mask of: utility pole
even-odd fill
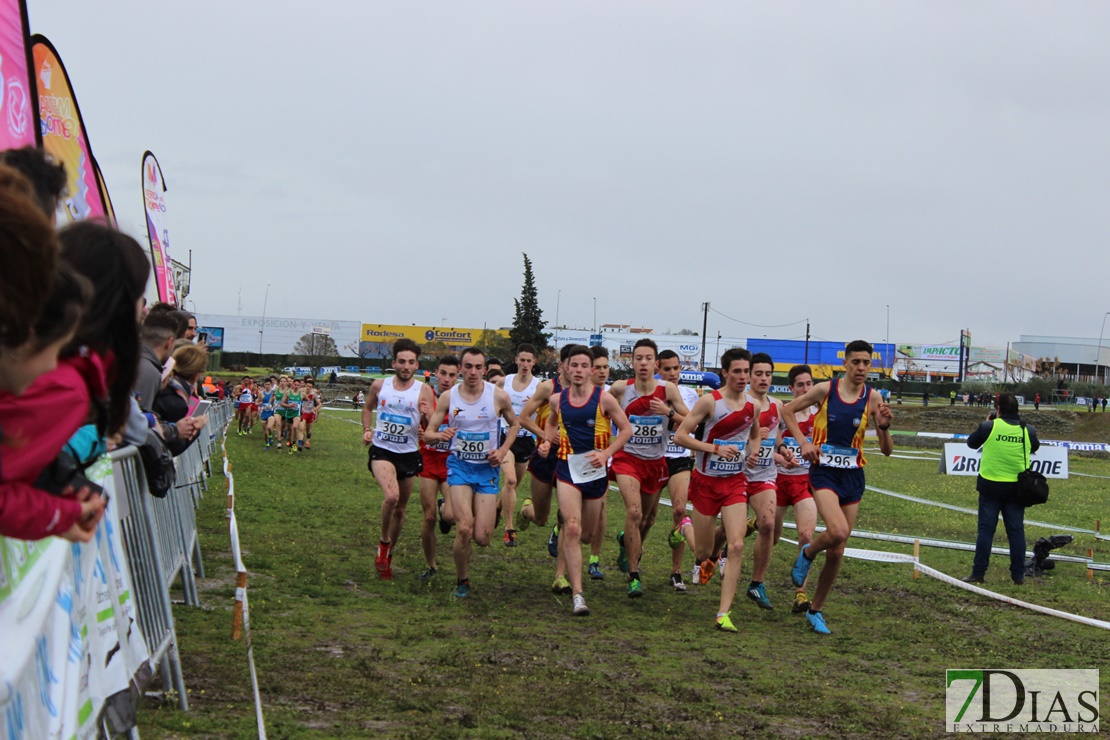
[[[707,338],[706,336],[707,328],[707,318],[709,306],[709,302],[705,302],[702,304],[703,312],[703,329],[701,335],[701,351],[700,366],[703,372],[706,367],[705,361],[706,345]]]
[[[810,337],[810,321],[807,317],[806,324],[806,332],[803,364],[808,364],[808,353]]]
[[[264,334],[264,328],[267,304],[268,302],[268,293],[270,288],[270,284],[267,284],[264,300],[264,305],[262,315],[262,320],[259,332],[260,337],[259,344],[259,354],[262,354],[262,346]]]

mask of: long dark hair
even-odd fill
[[[113,358],[108,379],[108,407],[97,415],[97,426],[102,434],[111,434],[123,427],[130,413],[130,397],[137,377],[140,352],[139,326],[136,315],[136,303],[143,294],[150,271],[150,264],[140,246],[133,238],[101,222],[83,221],[67,227],[60,232],[61,253],[69,263],[93,284],[93,297],[74,338],[62,352],[62,356],[73,356],[84,345],[102,356],[111,353]]]

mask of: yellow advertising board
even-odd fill
[[[391,344],[400,338],[408,338],[420,345],[435,341],[443,342],[448,348],[463,348],[479,344],[482,335],[485,330],[478,328],[432,326],[374,324],[363,323],[360,337],[360,354],[364,357],[380,356],[385,357]],[[506,330],[489,330],[506,338],[510,335]]]

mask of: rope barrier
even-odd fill
[[[234,509],[235,487],[231,465],[227,455],[225,434],[221,447],[223,459],[223,472],[227,480],[228,487],[227,502],[227,517],[229,521],[229,537],[237,574],[235,597],[236,602],[233,615],[232,638],[236,640],[245,635],[256,715],[259,740],[267,740],[257,672],[253,654],[253,644],[250,631],[249,608],[247,592],[247,570],[242,558],[237,520]]]

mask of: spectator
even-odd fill
[[[140,333],[142,344],[138,379],[135,390],[140,406],[145,413],[151,411],[155,400],[163,386],[162,374],[164,366],[171,354],[180,322],[176,312],[156,311],[152,309],[145,318]]]
[[[1039,392],[1035,394],[1034,398],[1034,402],[1035,410],[1039,411],[1039,407],[1041,399]]]
[[[1101,402],[1102,412],[1104,413],[1106,412],[1107,402],[1107,397],[1102,397]]]
[[[58,368],[39,377],[20,398],[6,397],[0,404],[0,420],[9,439],[18,440],[16,445],[5,445],[0,502],[0,534],[25,539],[37,539],[56,534],[78,542],[90,539],[103,512],[104,500],[84,487],[73,495],[53,495],[39,486],[40,477],[75,433],[91,420],[98,443],[93,451],[73,461],[80,467],[92,462],[104,448],[107,438],[123,430],[131,414],[132,390],[138,370],[139,348],[138,314],[151,265],[135,240],[107,226],[86,221],[65,228],[59,235],[62,256],[93,285],[91,302],[70,342],[62,350]]]
[[[46,216],[53,228],[59,201],[66,191],[68,178],[64,166],[56,162],[42,150],[35,147],[28,146],[17,149],[11,149],[0,152],[0,163],[20,173],[29,183],[32,196],[39,211]]]
[[[151,314],[165,314],[172,317],[175,328],[174,338],[184,341],[189,329],[189,323],[187,318],[187,314],[177,309],[169,304],[160,302],[151,306],[147,314],[148,318]]]
[[[182,312],[186,322],[185,330],[180,337],[191,342],[195,341],[197,334],[197,320],[194,314],[186,312]]]
[[[1016,398],[1012,393],[1001,393],[998,398],[997,417],[985,421],[968,437],[967,444],[971,449],[982,449],[977,488],[979,494],[978,531],[972,574],[962,580],[971,583],[983,583],[988,568],[992,545],[1000,512],[1005,526],[1010,552],[1010,571],[1013,582],[1019,585],[1024,582],[1025,560],[1024,506],[1016,500],[1018,474],[1026,469],[1028,457],[1039,449],[1040,444],[1034,427],[1025,425],[1023,430]]]
[[[154,411],[162,418],[171,422],[176,422],[186,417],[200,400],[196,390],[200,376],[206,368],[208,358],[204,348],[191,344],[173,351],[174,371],[167,386],[161,390],[154,404]]]
[[[57,259],[57,239],[52,223],[43,215],[30,195],[32,188],[27,179],[9,167],[1,167],[0,172],[0,263],[3,267],[0,271],[0,356],[29,341],[32,324],[37,320],[49,293]]]

